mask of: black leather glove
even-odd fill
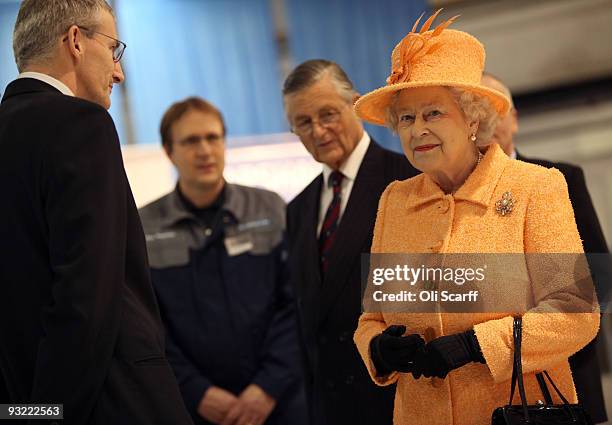
[[[445,378],[449,372],[472,362],[486,363],[481,351],[480,346],[473,330],[470,330],[465,332],[441,337],[435,339],[428,343],[425,348],[417,357],[414,361],[414,366],[412,372],[414,378],[417,379],[421,376]]]
[[[415,334],[403,336],[406,331],[406,327],[402,325],[391,325],[383,333],[373,338],[370,344],[371,357],[378,375],[383,376],[395,371],[402,372],[411,372],[413,365],[413,359],[416,353],[424,350],[425,342],[419,335]]]

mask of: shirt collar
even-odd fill
[[[497,144],[493,144],[486,148],[486,152],[481,161],[457,192],[453,196],[455,200],[465,201],[475,203],[485,207],[489,205],[495,188],[505,168],[511,160]],[[417,181],[413,196],[409,196],[406,203],[406,207],[410,209],[447,196],[433,180],[427,174],[423,173],[417,177]]]
[[[177,188],[166,197],[165,204],[166,214],[162,223],[162,227],[170,227],[182,220],[187,219],[196,219],[195,214],[189,210],[183,201],[181,200],[177,184]],[[222,210],[229,212],[238,223],[242,222],[245,218],[246,213],[245,209],[246,203],[242,192],[234,185],[226,182],[224,189],[225,199],[222,206]]]
[[[46,74],[41,73],[37,72],[24,72],[19,74],[18,79],[25,78],[30,78],[42,81],[52,86],[58,90],[65,95],[75,97],[74,93],[64,83],[57,79]]]
[[[355,180],[370,143],[371,139],[367,132],[364,129],[363,135],[345,162],[340,166],[339,171],[343,174],[344,178],[353,181]],[[329,184],[329,177],[334,170],[326,164],[323,164],[323,176],[325,184]]]

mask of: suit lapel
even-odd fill
[[[319,325],[321,325],[346,285],[362,285],[359,281],[350,281],[349,277],[354,267],[360,267],[359,263],[361,259],[362,250],[369,252],[368,240],[371,238],[380,194],[386,185],[384,174],[384,151],[372,141],[364,157],[352,189],[346,208],[342,217],[335,242],[330,252],[329,265],[321,290],[321,300],[319,312]]]
[[[304,275],[299,280],[303,286],[299,290],[303,298],[310,299],[318,297],[318,293],[321,285],[321,278],[319,266],[319,254],[317,238],[316,234],[318,221],[320,196],[323,178],[320,174],[310,185],[304,194],[304,199],[299,206],[301,217],[299,221],[303,227],[300,229],[299,246],[300,244],[299,252],[304,253],[303,257],[297,260],[303,263],[300,269]]]
[[[306,349],[306,359],[312,370],[316,369],[316,354],[314,350],[316,346],[316,333],[321,281],[319,266],[319,255],[316,231],[318,219],[320,196],[323,178],[320,174],[298,197],[291,205],[291,212],[296,228],[293,234],[291,243],[292,251],[291,258],[293,278],[296,284],[299,318]]]
[[[321,173],[316,179],[312,188],[309,198],[311,202],[307,202],[307,206],[303,212],[305,220],[307,224],[305,240],[308,244],[308,252],[312,252],[316,254],[311,256],[311,262],[310,266],[317,272],[312,274],[316,277],[316,286],[319,287],[321,282],[321,277],[319,269],[320,264],[319,257],[319,253],[317,233],[317,228],[319,216],[320,203],[320,199],[323,182],[323,177]]]

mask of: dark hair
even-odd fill
[[[297,92],[312,85],[326,76],[330,76],[337,88],[339,93],[347,102],[352,103],[355,92],[354,86],[343,69],[337,63],[323,59],[313,59],[302,63],[293,70],[286,79],[284,83],[282,92],[284,96]]]
[[[225,136],[226,132],[225,122],[221,113],[214,105],[199,97],[190,97],[184,100],[174,103],[167,109],[162,118],[160,126],[160,132],[163,146],[168,150],[171,150],[172,146],[171,129],[173,124],[177,121],[187,112],[191,110],[196,110],[213,115],[218,118],[222,126],[223,136]]]

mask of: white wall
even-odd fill
[[[452,26],[476,36],[484,45],[487,52],[486,65],[488,71],[502,78],[515,94],[565,84],[612,74],[612,0],[489,0],[457,2],[446,7],[441,16],[447,18],[457,14],[461,15]]]
[[[265,188],[277,192],[288,202],[307,185],[321,170],[321,165],[315,162],[295,136],[288,133],[284,134],[229,140],[226,155],[225,177],[230,182]],[[176,173],[160,146],[137,145],[135,146],[124,146],[122,149],[126,171],[138,206],[142,206],[172,190],[176,182]],[[241,146],[263,141],[273,142],[254,146]]]

